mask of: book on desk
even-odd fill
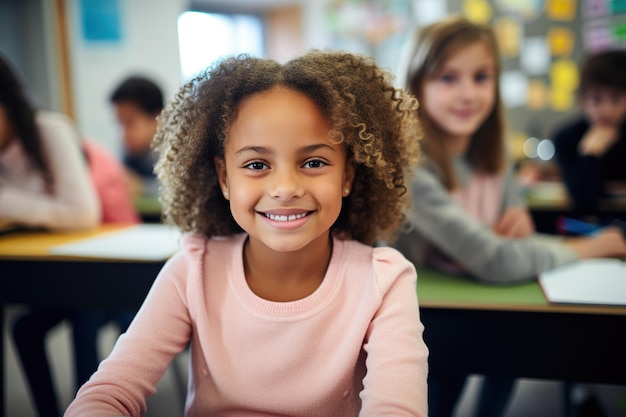
[[[552,303],[626,306],[626,262],[618,259],[602,258],[604,259],[586,259],[542,273],[539,277],[539,283],[548,301]]]

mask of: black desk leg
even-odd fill
[[[5,400],[5,382],[6,378],[5,371],[5,351],[4,346],[5,340],[4,336],[5,326],[5,309],[3,304],[0,308],[0,322],[2,325],[2,333],[3,331],[2,343],[0,343],[0,417],[6,417]]]

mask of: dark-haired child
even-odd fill
[[[150,146],[157,129],[157,118],[163,109],[164,99],[161,88],[152,80],[144,76],[134,75],[126,78],[114,89],[110,96],[110,101],[114,108],[116,117],[122,131],[124,150],[123,162],[127,169],[130,188],[134,196],[144,195],[151,196],[157,196],[157,183],[154,168],[156,157]]]
[[[560,128],[554,135],[556,155],[560,170],[574,209],[579,210],[585,214],[592,214],[598,210],[598,201],[608,196],[612,188],[621,183],[626,185],[626,50],[608,50],[590,55],[583,62],[580,72],[580,105],[583,115],[576,121]]]

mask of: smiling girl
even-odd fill
[[[505,156],[504,118],[499,91],[500,68],[497,43],[493,31],[487,26],[475,24],[462,17],[452,17],[426,27],[417,33],[407,70],[406,87],[420,102],[419,112],[424,134],[423,145],[425,163],[418,167],[412,185],[413,204],[408,218],[411,228],[396,241],[396,246],[406,257],[417,265],[426,265],[451,273],[465,275],[483,282],[498,284],[531,280],[541,273],[581,258],[626,256],[626,242],[618,229],[606,229],[593,238],[581,238],[564,241],[537,236]],[[429,382],[429,417],[450,416],[464,383],[464,375],[443,378],[431,372]],[[512,378],[486,379],[490,394],[482,396],[476,415],[483,417],[500,415],[505,408],[509,392],[512,388]]]
[[[415,114],[416,100],[390,85],[389,75],[379,69],[371,59],[343,53],[313,52],[283,65],[272,61],[245,57],[227,59],[185,85],[160,117],[155,146],[160,158],[156,169],[163,187],[164,218],[184,231],[180,252],[166,263],[130,328],[67,410],[66,416],[137,416],[146,411],[146,401],[173,358],[191,342],[190,389],[186,403],[186,416],[280,415],[285,416],[426,416],[427,349],[422,338],[414,267],[395,249],[370,246],[378,237],[390,238],[404,219],[409,174],[419,158],[419,128]]]

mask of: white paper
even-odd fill
[[[177,229],[161,224],[142,224],[100,236],[83,239],[66,244],[54,246],[49,249],[49,254],[82,257],[108,259],[131,260],[165,260],[174,254],[179,246],[180,233]]]
[[[549,301],[555,303],[586,304],[617,305],[626,305],[626,263],[616,259],[584,259],[542,274],[539,279],[540,284]]]

